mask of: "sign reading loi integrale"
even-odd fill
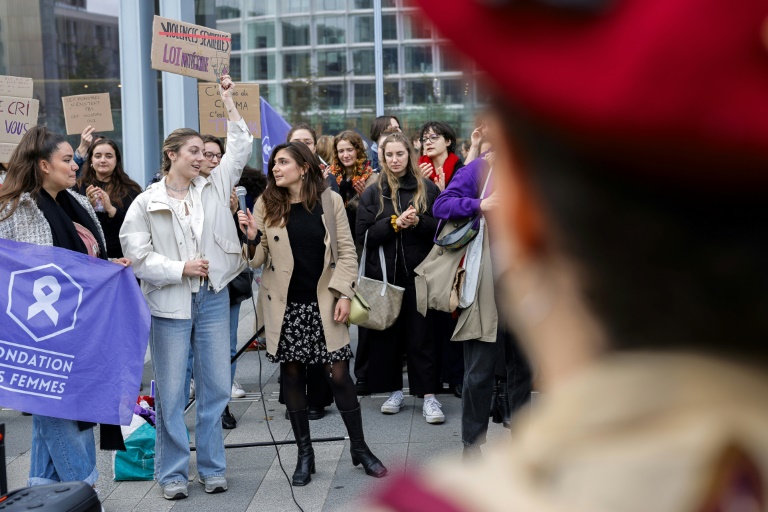
[[[152,29],[151,68],[192,77],[212,82],[217,81],[220,76],[228,73],[231,48],[231,34],[171,19],[155,16]]]
[[[18,410],[60,418],[110,424],[129,424],[139,390],[149,332],[150,317],[146,303],[130,268],[64,249],[23,243],[0,239],[0,405]]]

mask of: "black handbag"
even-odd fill
[[[252,271],[249,269],[245,269],[232,280],[228,283],[228,287],[230,300],[230,305],[238,304],[252,297],[253,293],[252,286]]]

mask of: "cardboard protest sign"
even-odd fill
[[[0,162],[4,163],[8,163],[17,145],[18,144],[0,143]]]
[[[7,143],[18,144],[25,133],[32,127],[36,126],[38,118],[39,101],[35,99],[4,96],[0,96],[0,143]]]
[[[9,76],[0,76],[0,96],[8,96],[22,98],[32,98],[33,94],[33,82],[32,78]]]
[[[217,81],[220,75],[228,73],[231,47],[231,34],[176,20],[155,16],[152,29],[151,68],[192,77],[212,82]]]
[[[63,107],[67,134],[80,134],[89,125],[93,125],[96,131],[113,131],[114,127],[110,102],[109,93],[100,93],[98,94],[90,94],[62,97]]]
[[[198,83],[198,90],[200,129],[200,133],[213,135],[221,138],[226,137],[228,114],[219,94],[219,86],[215,83]],[[254,137],[259,139],[261,134],[260,123],[260,113],[259,88],[258,84],[242,84],[238,83],[232,96],[238,111],[245,121]]]

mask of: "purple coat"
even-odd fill
[[[462,219],[471,217],[480,212],[481,197],[479,198],[480,192],[485,183],[488,167],[486,160],[479,156],[457,171],[446,188],[435,200],[432,211],[434,217],[444,220]],[[489,183],[485,196],[491,195],[491,184]]]

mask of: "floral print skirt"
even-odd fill
[[[267,357],[270,362],[289,362],[296,361],[306,364],[322,364],[351,359],[353,355],[351,348],[347,345],[333,352],[328,353],[318,302],[306,303],[299,303],[289,302],[286,307],[278,348],[274,357],[267,352]]]

